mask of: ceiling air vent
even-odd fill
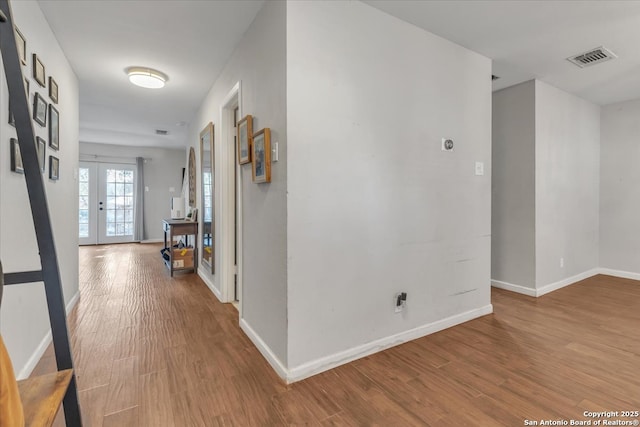
[[[493,75],[491,77],[492,82],[493,81],[494,81],[500,78],[499,76]]]
[[[602,46],[583,53],[567,58],[569,61],[582,68],[594,65],[614,59],[617,57],[613,52]]]
[[[156,129],[155,132],[158,135],[168,135],[168,131],[166,130]]]

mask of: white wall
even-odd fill
[[[473,317],[490,310],[491,105],[490,60],[359,2],[296,2],[287,3],[288,219],[288,280],[289,368],[295,370],[330,359],[333,365],[346,362],[339,355],[357,352],[357,347],[412,331],[445,319],[473,311]],[[408,309],[402,314],[394,314],[393,295],[400,291],[408,292]],[[453,153],[441,152],[441,137],[454,138],[456,145]],[[474,161],[484,161],[485,176],[474,176]]]
[[[200,272],[212,283],[216,293],[222,294],[220,279],[221,263],[221,234],[222,192],[230,190],[225,186],[227,180],[222,177],[223,165],[233,163],[233,144],[223,146],[220,119],[222,103],[237,82],[241,81],[241,115],[252,114],[254,131],[267,127],[271,129],[272,142],[279,142],[279,162],[272,164],[272,183],[259,185],[252,183],[250,164],[241,166],[243,215],[242,268],[243,288],[242,299],[243,321],[252,328],[283,366],[287,364],[287,294],[286,202],[287,180],[286,90],[285,49],[285,1],[268,1],[261,9],[201,106],[190,127],[189,142],[196,149],[198,170],[197,191],[198,206],[201,210],[201,191],[199,133],[211,120],[215,127],[215,246],[214,250],[216,275]]]
[[[583,273],[598,267],[599,217],[600,123],[600,108],[596,105],[536,80],[536,104],[535,108],[536,128],[536,278],[537,289]],[[560,267],[560,258],[564,258],[564,267]]]
[[[493,125],[494,191],[492,227],[492,275],[496,286],[534,296],[538,296],[593,274],[598,267],[599,223],[600,108],[596,105],[537,80],[533,80],[495,93]]]
[[[601,139],[600,224],[600,267],[640,274],[640,194],[640,143],[640,99],[611,105],[602,108]]]
[[[48,76],[52,75],[59,85],[59,103],[56,107],[60,114],[60,149],[57,153],[47,146],[47,164],[44,178],[57,250],[65,300],[68,304],[78,291],[78,216],[77,212],[78,122],[78,86],[76,77],[35,1],[12,2],[15,23],[27,40],[27,51],[28,65],[23,67],[23,74],[31,79],[29,101],[31,106],[36,90],[49,102],[48,89],[41,87],[33,80],[31,54],[36,52],[45,65],[48,86]],[[0,255],[6,272],[14,272],[41,269],[24,176],[10,171],[9,139],[15,137],[15,129],[8,124],[8,95],[5,75],[2,69],[0,79],[0,137],[2,148],[0,152]],[[22,377],[27,376],[37,361],[37,349],[50,329],[43,283],[10,286],[6,287],[1,313],[1,331],[17,373]],[[52,154],[60,159],[60,181],[54,182],[48,179],[48,157]],[[48,141],[48,130],[34,122],[35,133]]]
[[[169,149],[103,144],[97,144],[80,142],[80,159],[108,162],[123,162],[135,164],[135,157],[145,157],[145,162],[143,168],[144,185],[150,190],[144,193],[144,202],[145,240],[163,239],[162,219],[170,218],[170,203],[171,197],[182,197],[182,170],[185,166],[186,154],[183,148],[173,150]]]
[[[492,136],[492,257],[492,265],[491,276],[493,280],[525,287],[535,290],[535,121],[535,81],[530,81],[493,93]]]

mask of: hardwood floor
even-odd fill
[[[385,426],[523,426],[525,420],[584,420],[583,411],[640,410],[640,282],[599,275],[537,299],[495,289],[492,293],[495,313],[365,358],[286,387],[239,328],[237,311],[230,305],[220,304],[195,274],[176,275],[172,280],[160,261],[159,246],[138,244],[80,248],[80,300],[69,318],[84,420],[88,426],[276,426],[285,425],[348,426],[376,425]],[[32,375],[55,371],[52,352],[50,348]],[[59,415],[56,426],[65,425]]]

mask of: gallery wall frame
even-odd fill
[[[49,79],[49,96],[53,103],[58,104],[58,85],[54,78],[50,76]]]
[[[27,64],[26,53],[27,50],[26,45],[26,40],[22,33],[21,33],[17,27],[15,27],[16,38],[16,42],[18,51],[18,55],[20,59],[20,61],[22,65],[26,65]]]
[[[52,105],[54,104],[49,104],[49,146],[53,149],[57,151],[59,150],[59,113],[57,109]]]
[[[252,151],[252,175],[254,183],[267,183],[271,182],[271,135],[270,128],[265,128],[253,134]]]
[[[237,135],[238,157],[239,164],[246,164],[251,162],[251,149],[253,134],[253,120],[252,115],[247,115],[237,123]]]
[[[21,174],[24,174],[24,170],[19,144],[17,139],[11,137],[10,141],[10,145],[11,155],[10,154],[11,162],[11,171]]]
[[[36,122],[42,126],[46,126],[47,112],[47,103],[43,97],[37,92],[36,92],[34,96],[33,107],[33,118]]]
[[[55,181],[59,180],[59,160],[58,158],[53,156],[49,156],[49,179]]]
[[[35,52],[32,56],[33,60],[33,77],[40,86],[46,87],[45,67]]]

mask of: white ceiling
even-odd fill
[[[86,142],[178,148],[187,145],[188,122],[195,114],[203,99],[262,5],[263,1],[184,1],[136,1],[40,0],[39,4],[79,80],[80,100],[80,140]],[[158,90],[144,89],[130,84],[124,70],[130,66],[143,66],[157,69],[170,76],[165,88]],[[170,131],[168,136],[155,135],[156,128]]]
[[[392,15],[493,59],[493,73],[501,78],[493,83],[496,90],[535,78],[595,103],[603,105],[626,100],[640,98],[640,1],[453,1],[364,0],[369,4]],[[568,62],[565,58],[603,45],[618,55],[618,59],[582,69]]]
[[[40,0],[39,4],[78,77],[80,88],[80,140],[86,142],[182,148],[186,143],[188,124],[237,44],[262,5],[264,1],[178,0],[151,1],[61,0],[52,1]],[[364,0],[370,5],[493,59],[493,73],[501,77],[493,84],[495,90],[536,78],[601,105],[640,97],[640,1],[434,1]],[[169,75],[168,85],[162,90],[149,90],[130,85],[124,72],[128,66],[142,66],[155,68]],[[564,59],[603,44],[618,55],[618,59],[581,70]],[[169,130],[169,136],[155,136],[155,129]]]

